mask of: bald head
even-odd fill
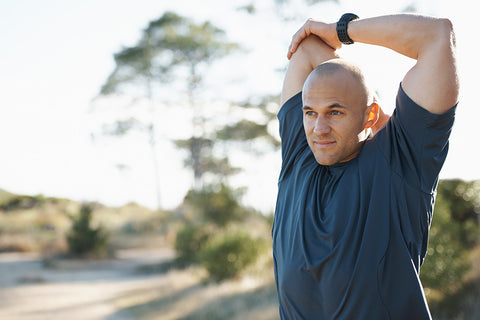
[[[365,77],[359,67],[353,63],[347,61],[343,59],[333,59],[325,62],[316,67],[310,74],[305,82],[303,89],[304,94],[308,94],[308,92],[318,86],[322,80],[332,79],[333,78],[337,79],[339,86],[345,85],[346,82],[354,83],[363,98],[361,103],[366,106],[371,104],[374,99],[366,83]]]

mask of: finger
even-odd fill
[[[292,38],[288,48],[287,55],[287,57],[289,60],[294,52],[295,34]],[[296,51],[296,48],[295,49]]]
[[[290,60],[293,54],[294,52],[295,54],[296,48],[294,50],[293,44],[292,42],[289,46],[289,48],[287,54],[287,58]]]
[[[293,35],[292,39],[287,56],[290,59],[293,54],[294,53],[295,53],[300,43],[312,33],[311,29],[312,25],[312,22],[315,20],[311,19],[311,18],[306,21],[298,31]]]
[[[304,25],[293,37],[287,54],[287,58],[290,59],[293,54],[294,53],[295,53],[298,47],[302,40],[309,36],[308,28],[307,30]]]

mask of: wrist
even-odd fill
[[[356,15],[352,13],[347,13],[343,15],[342,15],[338,22],[336,24],[336,33],[339,41],[344,44],[353,44],[354,42],[349,35],[348,28],[349,23],[352,21],[359,19],[360,18]]]
[[[342,43],[339,40],[337,36],[336,25],[336,23],[327,23],[329,24],[325,24],[324,30],[322,33],[321,39],[334,51],[338,50],[342,47]]]

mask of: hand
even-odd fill
[[[287,57],[289,60],[296,51],[301,41],[307,37],[312,34],[317,36],[322,39],[325,43],[333,49],[337,50],[341,48],[342,44],[339,40],[336,31],[336,23],[326,23],[310,19],[305,22],[305,23],[294,35],[288,50]]]

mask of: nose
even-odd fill
[[[317,117],[316,122],[315,120],[314,133],[317,134],[325,134],[330,132],[330,127],[327,121],[321,117]]]

